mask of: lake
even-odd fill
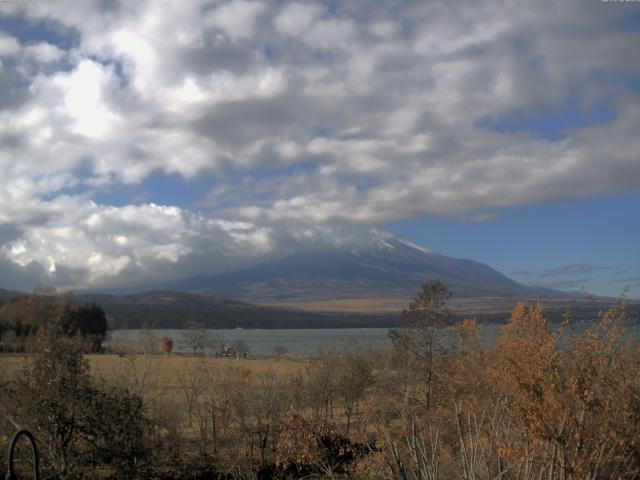
[[[251,353],[259,355],[273,354],[274,345],[283,345],[289,353],[296,355],[314,355],[324,349],[332,349],[340,350],[357,345],[364,348],[383,348],[391,344],[387,328],[347,328],[345,329],[251,329],[213,330],[209,331],[212,336],[217,334],[222,337],[227,346],[237,341],[243,341],[249,346]],[[184,331],[178,330],[116,330],[111,333],[110,346],[139,347],[146,342],[159,346],[160,339],[166,335],[174,341],[173,352],[190,353],[190,349],[184,340]],[[441,330],[441,344],[448,349],[455,348],[455,327],[447,327]],[[482,325],[482,343],[486,345],[491,344],[499,326],[494,324]],[[636,322],[627,324],[627,337],[636,339],[640,338],[640,330]],[[574,330],[579,333],[588,326],[587,322],[574,323]]]
[[[289,353],[297,355],[313,355],[323,349],[332,348],[341,350],[354,343],[367,347],[379,348],[390,344],[387,328],[364,328],[362,329],[226,329],[208,331],[213,335],[221,335],[228,346],[239,340],[245,342],[250,348],[251,353],[259,355],[273,354],[273,346],[278,345],[285,346]],[[151,331],[131,330],[116,330],[112,332],[109,344],[135,347],[142,345],[150,331],[157,340],[156,344],[159,345],[161,337],[168,336],[174,341],[173,352],[190,353],[190,349],[184,340],[184,331],[178,330],[155,330]]]

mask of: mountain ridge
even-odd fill
[[[347,298],[412,297],[425,281],[438,279],[444,282],[456,296],[478,297],[483,296],[522,296],[543,295],[553,297],[570,296],[574,294],[537,287],[530,287],[522,285],[483,263],[468,259],[449,257],[414,244],[403,239],[387,235],[379,238],[372,245],[357,249],[331,249],[294,254],[241,270],[213,275],[200,275],[163,285],[165,289],[215,296],[221,296],[258,303],[323,300]]]

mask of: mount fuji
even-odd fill
[[[222,274],[194,276],[162,287],[172,290],[267,304],[282,304],[347,299],[409,298],[415,295],[425,281],[438,279],[445,283],[451,293],[457,297],[563,296],[567,294],[537,287],[528,287],[520,284],[487,265],[472,260],[453,258],[434,252],[387,233],[377,232],[376,238],[364,247],[345,249],[329,249],[303,253],[298,253],[242,270]]]

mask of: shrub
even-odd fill
[[[170,354],[173,348],[173,341],[170,337],[166,336],[162,338],[161,343],[161,350],[168,355]]]

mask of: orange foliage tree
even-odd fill
[[[161,350],[168,355],[170,354],[173,348],[173,341],[170,337],[166,336],[161,339]]]
[[[535,471],[546,478],[562,479],[632,478],[640,473],[640,363],[636,348],[624,343],[623,328],[626,307],[622,301],[600,316],[599,322],[579,334],[572,332],[570,322],[556,330],[552,329],[540,303],[530,307],[522,303],[516,306],[509,321],[501,330],[491,351],[486,373],[493,390],[494,401],[505,404],[510,427],[502,433],[499,453],[501,465],[506,469]]]

